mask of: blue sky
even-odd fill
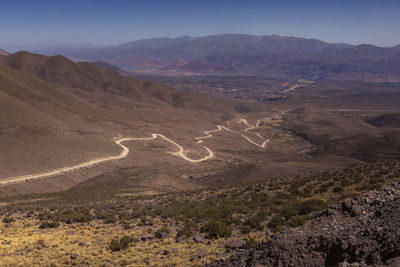
[[[310,0],[301,1],[287,0],[205,0],[199,1],[183,0],[106,0],[19,0],[7,1],[1,0],[0,33],[0,45],[10,44],[28,47],[34,45],[78,45],[87,44],[100,46],[118,44],[140,39],[156,37],[201,36],[224,33],[239,33],[263,35],[274,34],[315,38],[330,42],[345,42],[354,44],[367,43],[383,46],[390,46],[400,44],[400,0]]]

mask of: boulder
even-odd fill
[[[203,245],[206,241],[204,237],[200,235],[196,234],[195,236],[194,234],[193,240],[197,243],[203,243]]]
[[[245,248],[246,244],[246,241],[240,239],[238,240],[232,240],[227,242],[226,244],[226,248],[233,249],[238,249]]]

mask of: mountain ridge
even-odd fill
[[[222,34],[202,37],[154,38],[125,43],[114,47],[77,50],[64,50],[46,51],[46,54],[60,54],[76,60],[102,61],[128,72],[159,75],[232,75],[259,76],[294,80],[303,78],[314,80],[361,80],[385,82],[400,82],[400,45],[386,48],[366,44],[356,45],[327,43],[316,39],[312,39],[274,35],[264,36],[237,34]]]

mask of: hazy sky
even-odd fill
[[[400,44],[400,0],[308,0],[304,1],[286,0],[205,0],[198,1],[184,0],[66,0],[1,0],[0,31],[0,44],[38,45],[65,44],[84,44],[111,45],[146,38],[156,37],[201,36],[224,33],[241,33],[263,35],[274,34],[315,38],[330,42],[345,42],[354,44],[367,43],[383,46],[390,46]]]

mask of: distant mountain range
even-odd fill
[[[76,50],[70,49],[64,49],[48,51],[39,51],[48,55],[61,54],[70,58],[78,60],[99,61],[106,62],[126,71],[139,73],[173,75],[196,75],[200,74],[213,75],[245,75],[292,79],[306,78],[315,80],[322,79],[355,80],[384,81],[400,82],[400,46],[385,48],[368,45],[353,46],[348,44],[333,44],[314,39],[278,36],[260,36],[229,34],[219,35],[193,38],[189,37],[180,37],[175,39],[163,38],[149,39],[131,42],[114,47]]]

